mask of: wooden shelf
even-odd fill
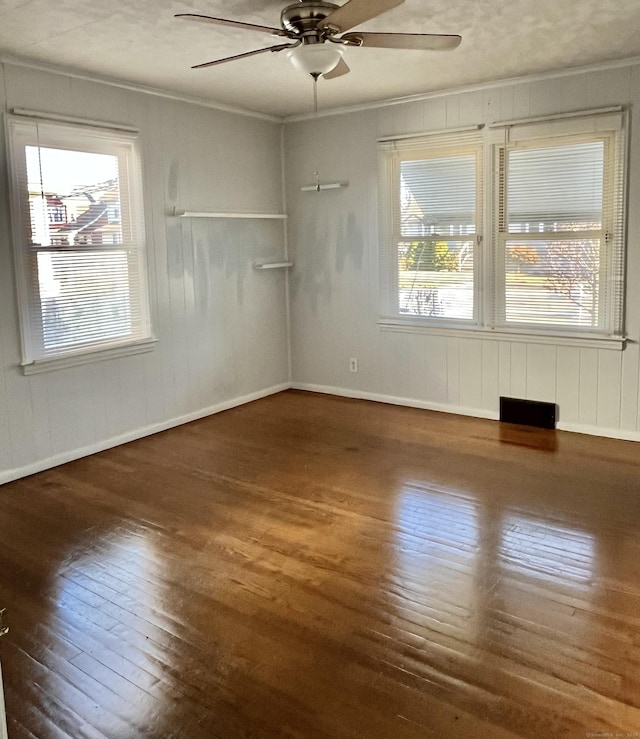
[[[294,266],[294,262],[273,262],[271,263],[255,263],[254,268],[259,270],[278,269],[283,269],[290,268]]]
[[[249,213],[227,212],[208,212],[184,211],[182,212],[175,212],[174,215],[184,218],[225,218],[248,219],[264,219],[287,220],[287,214],[261,213]]]
[[[300,188],[302,192],[317,192],[325,190],[340,189],[347,187],[348,183],[344,182],[335,182],[333,183],[329,183],[321,184],[319,183],[307,185]]]
[[[278,220],[283,221],[287,219],[287,215],[279,213],[261,213],[227,212],[191,211],[177,211],[174,207],[173,215],[182,218],[220,218],[243,219],[261,219]],[[253,265],[255,269],[260,270],[284,269],[293,267],[293,262],[287,261],[279,261],[277,262],[267,262],[265,263],[257,262]]]

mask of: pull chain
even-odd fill
[[[318,94],[317,90],[319,74],[312,73],[311,76],[313,80],[313,88],[314,110],[314,117],[317,121],[318,109]],[[314,173],[316,180],[316,191],[320,193],[319,173],[317,165]]]
[[[317,116],[318,112],[318,93],[317,95],[318,74],[312,74],[313,82],[313,87],[314,109],[314,116],[318,117]]]

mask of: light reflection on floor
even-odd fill
[[[468,498],[425,488],[419,482],[404,485],[398,496],[395,541],[396,576],[395,582],[399,608],[426,609],[450,613],[454,611],[461,618],[468,618],[473,606],[474,566],[478,553],[478,527],[477,504]]]
[[[533,631],[542,633],[553,624],[557,614],[571,616],[575,610],[570,604],[572,598],[591,599],[596,548],[594,536],[580,529],[556,522],[548,522],[518,511],[504,511],[492,504],[482,504],[466,493],[433,489],[422,483],[412,482],[402,486],[397,498],[395,544],[394,609],[400,628],[421,637],[436,651],[444,636],[464,641],[466,660],[485,660],[488,652],[518,653],[519,657],[535,664]],[[588,623],[577,619],[571,627],[575,637],[587,638]]]
[[[502,522],[501,563],[505,568],[532,577],[549,581],[555,580],[564,583],[592,582],[595,544],[592,534],[568,526],[529,518],[521,514],[506,514]]]
[[[168,688],[158,680],[158,665],[172,648],[172,635],[176,630],[176,623],[162,601],[160,560],[148,530],[120,527],[98,536],[95,541],[70,554],[57,572],[54,582],[56,590],[56,608],[51,615],[53,630],[63,624],[72,634],[74,643],[81,643],[85,649],[70,657],[69,662],[86,674],[89,684],[94,680],[102,683],[105,673],[112,676],[109,683],[121,719],[126,722],[130,718],[151,725],[158,714],[158,700]],[[116,734],[123,727],[113,725]]]

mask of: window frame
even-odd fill
[[[383,184],[380,191],[381,196],[380,211],[382,215],[382,281],[383,303],[382,311],[385,321],[425,322],[434,327],[447,328],[473,329],[481,326],[482,311],[481,290],[483,266],[484,218],[483,196],[485,176],[484,171],[483,141],[477,125],[468,129],[407,138],[401,141],[391,140],[380,147],[380,167]],[[402,235],[400,223],[401,199],[401,165],[403,161],[416,161],[425,153],[429,155],[424,159],[462,156],[473,154],[476,158],[476,196],[475,233],[455,240],[473,241],[473,314],[471,319],[431,317],[413,315],[400,313],[399,298],[398,244],[410,238]]]
[[[627,112],[621,107],[481,126],[407,137],[387,137],[379,139],[380,171],[380,229],[381,315],[377,324],[382,331],[394,331],[560,345],[593,347],[620,350],[625,347],[626,233],[626,190],[628,154]],[[606,313],[609,321],[599,328],[500,321],[500,310],[504,316],[505,295],[504,264],[500,269],[500,246],[498,190],[499,182],[497,158],[500,148],[520,142],[551,142],[555,145],[582,137],[582,141],[595,137],[607,138],[611,159],[610,175],[613,201],[611,214],[616,224],[603,222],[601,233],[613,235],[606,247],[608,279],[601,284],[606,286]],[[485,231],[479,230],[476,292],[477,320],[473,325],[448,319],[401,315],[392,308],[398,302],[397,261],[393,259],[395,246],[390,221],[395,182],[390,179],[390,161],[394,147],[407,145],[404,139],[428,140],[446,136],[453,140],[458,136],[468,136],[472,129],[481,137],[483,150],[484,186],[478,196],[484,199],[482,206]]]
[[[74,119],[69,120],[36,115],[17,114],[5,115],[5,128],[8,156],[9,187],[11,200],[13,247],[21,344],[21,367],[25,375],[153,350],[156,340],[153,334],[147,258],[148,246],[145,228],[140,137],[138,131]],[[128,302],[140,317],[134,334],[121,338],[92,340],[56,350],[46,350],[43,337],[43,304],[39,296],[38,255],[42,253],[59,253],[78,250],[79,245],[62,246],[52,243],[45,245],[33,244],[25,149],[30,146],[117,156],[122,238],[121,244],[90,244],[81,248],[87,253],[125,253],[128,266]]]

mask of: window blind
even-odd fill
[[[478,131],[464,133],[444,134],[383,144],[383,155],[389,163],[387,188],[392,206],[387,238],[394,244],[391,255],[387,247],[384,267],[394,284],[394,301],[389,307],[390,315],[426,317],[436,320],[470,322],[477,318],[477,302],[475,296],[478,242],[482,212],[482,149]]]
[[[564,328],[618,335],[622,330],[623,264],[622,214],[623,190],[619,152],[621,135],[617,132],[605,131],[538,140],[532,139],[499,146],[496,197],[497,241],[494,253],[494,271],[497,282],[496,325]]]
[[[140,166],[136,135],[17,116],[9,120],[10,153],[12,172],[16,258],[19,277],[24,364],[76,353],[98,350],[140,341],[151,336],[145,261],[145,237]]]

